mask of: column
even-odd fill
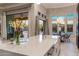
[[[67,23],[68,19],[66,17],[65,22],[65,33],[67,33]]]
[[[76,34],[76,25],[77,21],[76,23],[76,18],[74,18],[73,21],[73,33]]]
[[[59,24],[57,22],[57,33],[59,33]]]
[[[50,19],[48,19],[48,23],[49,27],[48,25],[49,29],[49,35],[52,35],[52,20]]]
[[[35,26],[36,22],[37,10],[37,5],[36,4],[32,4],[30,8],[28,13],[29,23],[29,36],[34,36],[35,34]]]
[[[7,29],[6,24],[6,14],[7,13],[3,12],[1,14],[2,25],[1,23],[1,37],[7,39],[7,30],[6,27]]]

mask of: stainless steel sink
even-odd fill
[[[12,52],[4,50],[1,50],[0,48],[0,56],[25,56],[25,55]]]

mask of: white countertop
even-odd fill
[[[56,39],[53,38],[52,40],[52,36],[47,35],[46,38],[40,41],[38,36],[31,37],[30,36],[29,41],[24,44],[19,45],[13,44],[7,43],[9,42],[3,43],[0,41],[0,49],[1,49],[13,52],[18,53],[25,55],[34,56],[41,56],[45,55],[46,52],[55,44],[56,44],[56,43],[59,38],[59,37],[54,38]]]

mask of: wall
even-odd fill
[[[29,17],[30,24],[29,29],[30,27],[29,34],[30,32],[30,36],[35,36],[35,30],[36,26],[35,28],[36,24],[36,16],[38,15],[38,11],[41,13],[46,15],[46,10],[41,6],[37,4],[32,4],[31,8],[30,8],[28,17]]]
[[[35,34],[35,29],[36,17],[38,13],[38,11],[39,11],[44,14],[46,14],[46,12],[44,8],[37,4],[32,4],[31,7],[23,9],[15,10],[10,11],[2,13],[0,13],[1,16],[0,16],[2,23],[1,27],[2,25],[1,31],[1,35],[3,38],[7,38],[7,34],[6,25],[6,15],[16,14],[17,13],[28,12],[28,16],[27,14],[29,21],[29,36],[34,36]]]
[[[45,15],[46,15],[46,10],[43,6],[39,5],[38,6],[38,11]]]
[[[47,11],[48,17],[53,16],[58,16],[65,15],[69,13],[76,13],[76,5],[72,6],[59,8],[49,9]]]
[[[52,16],[63,16],[69,13],[76,13],[76,9],[77,5],[73,5],[75,6],[71,6],[59,8],[49,9],[47,11],[47,18],[50,19],[49,27],[50,29],[50,34],[52,34],[52,27],[51,20],[52,22],[51,17]],[[76,32],[76,24],[75,26],[76,22],[76,18],[74,18],[75,23],[74,24],[74,32]]]
[[[6,25],[6,13],[5,12],[1,12],[0,14],[1,24],[1,37],[6,39],[7,37]]]
[[[28,12],[29,8],[23,8],[25,9],[14,10],[6,12],[7,15],[13,14],[20,13]]]

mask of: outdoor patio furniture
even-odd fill
[[[71,35],[71,33],[61,33],[61,42],[70,42],[70,38],[69,38]]]

